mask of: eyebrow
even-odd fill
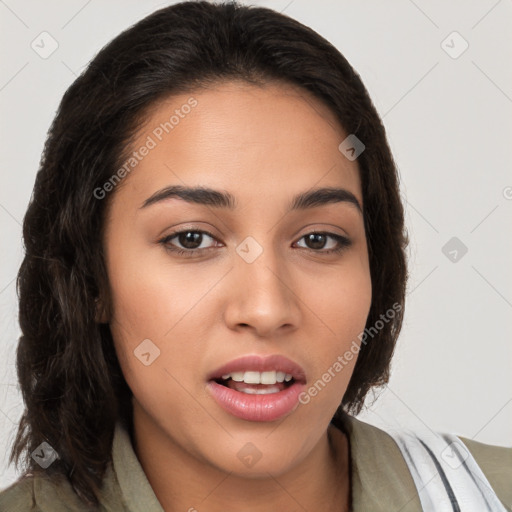
[[[156,192],[146,199],[140,207],[142,209],[170,198],[178,198],[191,203],[233,210],[237,207],[237,200],[232,194],[226,191],[221,191],[205,187],[186,187],[178,185],[172,185],[164,188]],[[343,188],[329,187],[323,187],[302,192],[293,197],[288,207],[288,211],[299,210],[303,210],[332,203],[345,203],[355,206],[362,215],[362,208],[358,200],[353,193]]]

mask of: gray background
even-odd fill
[[[379,426],[396,425],[418,428],[425,424],[437,431],[448,431],[487,443],[512,446],[512,243],[511,230],[512,208],[511,138],[512,126],[512,4],[511,0],[451,1],[336,1],[278,0],[245,2],[270,7],[298,19],[331,41],[360,73],[386,126],[391,147],[400,170],[411,244],[409,250],[410,279],[404,327],[400,338],[389,385],[359,418]],[[7,467],[7,457],[23,407],[13,364],[18,335],[15,276],[22,258],[21,222],[29,200],[45,137],[62,95],[96,52],[119,32],[168,2],[124,0],[0,1],[0,36],[2,52],[0,83],[1,133],[0,212],[0,489],[16,479],[14,467]],[[53,39],[59,47],[45,59],[39,53],[50,50]],[[52,36],[39,36],[44,30]],[[463,256],[462,243],[468,248]]]

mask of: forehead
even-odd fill
[[[241,198],[258,196],[262,199],[281,195],[285,198],[297,192],[317,186],[342,186],[351,190],[362,204],[357,162],[348,160],[337,148],[347,135],[331,110],[306,90],[279,83],[253,85],[242,82],[227,82],[208,89],[201,89],[165,98],[151,108],[130,147],[129,154],[138,153],[136,165],[130,171],[121,188],[141,201],[159,188],[174,184],[186,186],[204,186],[229,190]]]

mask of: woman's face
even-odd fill
[[[259,87],[235,81],[193,93],[170,97],[154,108],[130,149],[136,153],[117,177],[124,177],[114,190],[105,232],[106,257],[113,304],[110,326],[121,367],[133,394],[135,430],[159,440],[160,447],[234,474],[249,475],[279,474],[305,460],[319,443],[344,395],[356,361],[342,356],[356,344],[364,328],[371,301],[371,283],[362,209],[362,195],[357,163],[346,158],[337,147],[347,137],[328,108],[304,91],[276,84]],[[190,194],[186,197],[158,192],[174,186],[215,190],[217,196]],[[337,195],[318,195],[317,200],[294,203],[295,198],[322,188],[345,190]],[[243,356],[257,356],[230,367],[224,365]],[[229,194],[233,204],[221,202],[219,194]],[[280,383],[285,372],[294,379]],[[271,384],[252,384],[255,377]],[[265,359],[276,354],[284,358]]]

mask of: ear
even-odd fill
[[[96,310],[95,311],[95,320],[97,323],[104,324],[109,323],[109,319],[105,311],[104,303],[103,302],[100,298],[96,298],[95,301]]]

